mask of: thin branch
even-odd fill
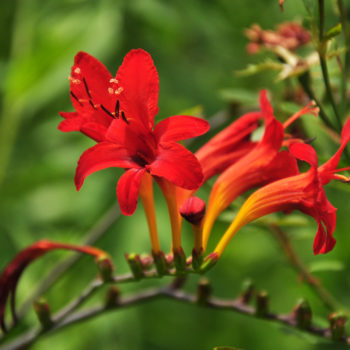
[[[269,226],[271,231],[275,236],[281,245],[285,254],[289,261],[292,267],[300,274],[302,278],[309,286],[312,290],[320,299],[323,303],[325,307],[332,311],[338,310],[343,308],[330,293],[322,284],[320,280],[313,276],[306,266],[302,261],[294,250],[289,239],[287,234],[281,229],[276,225],[273,224]]]
[[[81,322],[111,311],[136,305],[146,302],[162,298],[166,298],[188,304],[197,304],[197,299],[196,295],[172,288],[169,286],[158,288],[145,290],[135,294],[122,298],[113,306],[106,307],[105,305],[96,306],[82,311],[76,312],[55,324],[48,332],[38,329],[28,332],[20,338],[2,347],[1,350],[18,350],[27,347],[37,341],[40,337],[46,333],[50,334],[70,325]],[[253,317],[258,317],[256,314],[256,309],[244,303],[241,298],[233,299],[224,299],[211,297],[206,303],[201,305],[212,309],[232,311]],[[260,318],[287,326],[293,328],[297,328],[297,323],[293,312],[286,315],[283,314],[269,313],[259,317]],[[329,328],[322,328],[312,325],[301,331],[331,340],[331,334]],[[346,344],[350,344],[350,338],[346,337],[342,337],[339,341]]]

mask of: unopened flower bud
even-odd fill
[[[268,294],[266,291],[262,291],[258,293],[256,300],[256,315],[260,317],[262,317],[266,316],[267,313],[268,315],[269,303],[269,299]]]
[[[255,291],[255,288],[253,282],[250,280],[245,280],[242,286],[242,292],[240,296],[241,301],[245,304],[248,304],[250,301]]]
[[[45,299],[41,298],[33,303],[34,310],[43,329],[47,329],[51,327],[52,325],[51,314],[51,310],[49,305]]]
[[[310,306],[307,301],[303,300],[302,300],[300,301],[299,301],[295,308],[293,312],[293,316],[295,320],[297,327],[303,329],[308,329],[311,325],[312,316],[312,312]]]
[[[345,326],[347,319],[348,318],[344,315],[336,313],[333,313],[329,315],[329,319],[331,336],[333,340],[341,340],[345,335]]]
[[[212,288],[210,282],[207,278],[202,278],[199,282],[197,288],[197,292],[196,297],[197,303],[202,305],[207,304],[207,303],[209,300],[212,292]]]
[[[189,222],[193,225],[199,225],[201,222],[204,216],[206,207],[205,206],[205,202],[201,199],[197,197],[190,197],[184,202],[180,208],[180,213],[182,217],[183,217]]]
[[[131,270],[136,280],[137,280],[141,279],[144,275],[143,270],[143,266],[140,258],[139,255],[132,253],[130,254],[126,254],[125,256]]]
[[[98,267],[102,281],[106,283],[111,282],[113,279],[113,275],[114,267],[110,258],[106,255],[104,256],[99,257],[96,259],[96,263]]]
[[[113,286],[108,289],[108,290],[105,297],[105,307],[107,308],[111,308],[117,306],[119,302],[120,295],[120,291],[117,286]]]

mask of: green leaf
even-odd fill
[[[241,70],[235,71],[236,76],[249,76],[253,75],[269,70],[281,70],[284,66],[280,63],[269,60],[266,61],[258,64],[249,64],[246,68]]]
[[[342,31],[342,24],[339,22],[336,26],[332,27],[330,30],[329,29],[325,35],[325,40],[329,40],[335,37],[341,33]]]
[[[327,260],[323,261],[316,261],[311,263],[309,267],[310,268],[310,272],[314,272],[333,271],[340,271],[344,270],[345,266],[344,265],[341,261],[335,260]]]
[[[216,347],[212,350],[242,350],[244,349],[239,349],[234,347],[222,346],[218,346],[220,347]]]

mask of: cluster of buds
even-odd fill
[[[251,27],[245,30],[245,34],[251,42],[247,46],[247,50],[249,54],[254,54],[258,53],[262,49],[270,49],[279,46],[283,47],[288,50],[293,51],[302,46],[310,42],[311,38],[310,32],[308,31],[299,24],[294,22],[286,22],[277,26],[277,30],[264,30],[257,24],[252,25]]]

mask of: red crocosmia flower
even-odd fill
[[[96,171],[110,167],[120,167],[128,169],[118,182],[117,194],[122,212],[126,215],[131,215],[135,211],[140,184],[143,174],[147,172],[154,176],[166,179],[177,186],[189,189],[198,188],[203,179],[201,168],[195,156],[176,142],[185,139],[200,135],[206,132],[210,125],[204,120],[189,116],[174,116],[160,122],[154,127],[154,117],[158,111],[158,75],[150,55],[139,48],[127,54],[116,76],[119,85],[122,90],[117,97],[118,111],[108,130],[105,140],[84,152],[79,161],[74,182],[79,191],[86,177]]]
[[[272,108],[266,96],[266,91],[262,91],[260,98],[261,109],[265,119],[266,126],[263,138],[250,152],[230,166],[219,176],[212,189],[209,200],[207,213],[204,220],[203,233],[203,245],[205,250],[213,224],[220,213],[241,194],[250,189],[256,187],[261,186],[278,179],[297,174],[298,170],[296,160],[286,151],[279,152],[283,142],[285,133],[283,125],[274,117]]]
[[[296,158],[310,163],[310,168],[307,172],[275,181],[259,189],[248,198],[241,208],[235,219],[225,233],[214,251],[219,257],[231,239],[238,232],[240,228],[262,216],[279,211],[283,211],[288,213],[294,210],[299,210],[304,213],[313,217],[318,224],[318,228],[313,247],[314,254],[326,253],[333,249],[335,242],[333,235],[336,223],[336,210],[328,200],[325,193],[323,186],[333,179],[348,181],[347,177],[336,174],[336,172],[350,169],[349,168],[337,169],[340,156],[343,150],[350,139],[350,118],[343,128],[340,148],[332,158],[326,163],[319,167],[315,150],[310,145],[297,143],[290,146],[290,151]]]
[[[75,57],[74,64],[71,70],[70,81],[70,94],[72,103],[76,112],[60,112],[60,114],[65,120],[60,123],[58,129],[64,132],[79,131],[98,142],[104,140],[104,136],[116,113],[118,96],[122,90],[116,79],[114,79],[105,66],[95,58],[84,52],[79,52]]]
[[[14,320],[16,320],[15,307],[15,294],[17,285],[20,277],[26,267],[32,262],[36,260],[36,259],[50,251],[60,249],[76,251],[94,256],[97,258],[107,258],[108,256],[105,252],[94,247],[86,246],[79,246],[54,242],[45,240],[41,240],[21,251],[9,264],[0,275],[0,325],[3,331],[6,331],[6,328],[4,319],[7,300],[10,298],[11,305],[11,309]]]
[[[150,181],[143,181],[145,174],[151,174],[161,186],[169,207],[171,199],[166,194],[172,192],[171,186],[177,186],[191,190],[197,189],[201,185],[203,178],[201,167],[196,157],[177,142],[189,138],[203,134],[209,129],[209,125],[206,121],[199,118],[188,116],[173,116],[163,120],[154,126],[154,118],[158,111],[158,100],[159,80],[157,71],[150,55],[144,51],[139,49],[130,51],[126,56],[116,75],[115,81],[117,94],[106,91],[105,99],[110,101],[109,104],[103,101],[103,111],[112,121],[105,136],[105,139],[83,153],[80,159],[76,170],[75,183],[78,191],[80,189],[86,177],[96,171],[111,167],[120,167],[126,169],[125,173],[120,179],[117,186],[117,195],[122,213],[126,215],[132,215],[136,209],[139,192],[142,196],[151,190],[149,185]],[[178,210],[171,209],[171,213],[177,213],[174,222],[179,220]],[[104,74],[101,78],[105,78]]]

